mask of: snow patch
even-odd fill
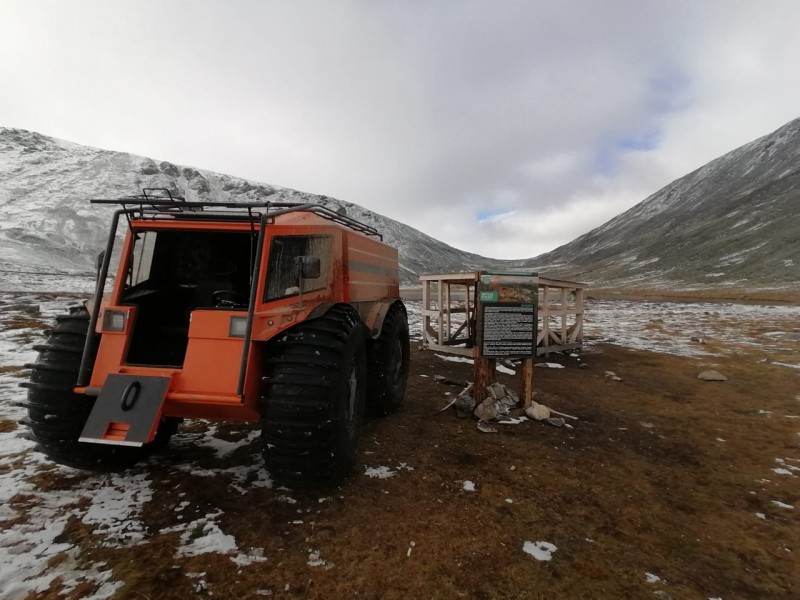
[[[385,479],[394,476],[396,473],[396,471],[392,471],[389,467],[383,466],[377,467],[367,467],[364,474],[369,477],[374,478]]]
[[[539,561],[549,561],[552,559],[553,553],[557,551],[557,547],[552,543],[544,541],[525,541],[523,545],[523,551]]]

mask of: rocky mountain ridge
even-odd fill
[[[748,288],[797,289],[800,285],[800,119],[796,119],[773,132],[724,155],[664,187],[640,203],[601,226],[550,252],[520,264],[603,287],[667,289]]]
[[[20,129],[0,128],[0,253],[4,258],[0,269],[7,278],[20,274],[80,275],[93,273],[95,256],[105,245],[112,209],[89,205],[88,198],[115,198],[139,193],[143,187],[167,188],[191,201],[238,201],[315,202],[336,210],[345,210],[347,215],[378,229],[388,243],[398,248],[400,254],[401,278],[404,285],[417,285],[421,273],[466,271],[501,264],[496,261],[458,250],[411,227],[368,210],[358,205],[325,196],[306,193],[131,154],[87,147]]]
[[[0,127],[0,276],[1,289],[28,289],[31,278],[51,278],[57,290],[67,276],[91,277],[95,254],[104,246],[111,210],[89,205],[87,198],[127,196],[147,187],[167,187],[190,201],[262,201],[317,202],[379,229],[386,241],[399,249],[403,285],[418,285],[419,274],[468,271],[484,268],[536,270],[551,277],[583,281],[591,286],[627,289],[800,289],[800,118],[771,133],[728,153],[663,188],[629,210],[567,244],[535,258],[506,261],[492,259],[458,250],[413,228],[351,203],[122,152],[108,151],[67,142],[25,130]]]

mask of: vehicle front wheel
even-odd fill
[[[27,423],[40,450],[49,458],[55,462],[78,468],[95,469],[121,468],[130,465],[154,449],[166,446],[170,438],[177,428],[178,420],[165,418],[161,422],[154,441],[139,448],[93,444],[78,441],[95,401],[93,397],[72,392],[77,380],[85,340],[88,334],[89,320],[88,312],[81,307],[72,309],[69,314],[57,317],[56,329],[49,331],[46,342],[35,347],[39,354],[35,364],[28,365],[31,369],[30,381],[20,384],[28,389],[27,405],[28,415]]]
[[[299,324],[283,333],[268,345],[265,360],[261,404],[265,464],[269,472],[279,483],[296,488],[328,487],[337,484],[350,472],[357,458],[358,441],[363,421],[366,391],[366,360],[364,328],[357,313],[347,305],[336,305],[321,317]]]

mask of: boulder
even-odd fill
[[[487,390],[493,398],[499,400],[505,398],[507,394],[505,386],[499,383],[495,382],[487,386]]]
[[[539,421],[544,420],[550,418],[550,412],[549,408],[544,405],[540,404],[534,402],[532,406],[525,409],[525,414],[530,418]]]
[[[496,401],[492,397],[488,397],[480,403],[474,410],[474,414],[479,420],[488,421],[494,420],[498,415],[498,410]]]
[[[715,370],[709,370],[701,372],[697,377],[697,378],[704,381],[726,381],[729,379],[724,375]]]
[[[484,433],[496,433],[497,429],[491,426],[483,420],[479,420],[477,423],[477,429]]]
[[[477,403],[476,399],[470,395],[461,393],[457,398],[454,404],[458,418],[465,418],[470,416],[475,408]]]

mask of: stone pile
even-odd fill
[[[497,432],[489,423],[500,423],[515,424],[527,419],[542,421],[553,426],[562,427],[566,425],[565,418],[551,416],[557,414],[574,419],[574,417],[553,411],[545,405],[535,402],[529,407],[523,410],[520,406],[520,399],[517,393],[500,383],[493,383],[488,386],[479,403],[474,390],[474,385],[470,383],[459,394],[450,405],[454,407],[457,417],[462,418],[477,417],[479,430],[488,433]]]

